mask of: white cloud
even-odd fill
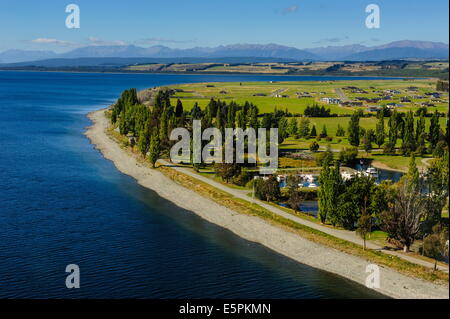
[[[197,41],[193,40],[179,40],[164,38],[156,37],[152,37],[150,38],[142,39],[138,41],[139,43],[143,44],[147,44],[166,43],[174,44],[193,43]]]
[[[68,41],[60,40],[52,38],[38,38],[31,40],[32,43],[39,44],[50,44],[66,46],[74,45],[74,43]]]
[[[282,12],[283,14],[287,14],[297,12],[299,8],[298,5],[293,5],[289,7],[283,9]]]
[[[109,41],[103,40],[92,36],[88,38],[88,41],[90,45],[104,46],[107,45],[114,45],[123,46],[128,44],[124,41],[120,40]]]

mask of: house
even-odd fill
[[[401,94],[401,91],[397,90],[388,89],[390,90],[385,90],[384,93],[392,95],[399,94]]]
[[[342,100],[335,98],[324,97],[326,98],[321,98],[320,101],[325,103],[328,104],[340,104]]]
[[[425,93],[425,95],[434,97],[435,98],[440,98],[441,96],[441,94],[437,92],[432,92],[430,93]]]
[[[377,112],[381,109],[383,108],[380,106],[368,106],[367,111],[370,112]]]
[[[252,96],[255,96],[257,97],[260,96],[258,97],[267,96],[266,94],[262,93],[256,93]]]
[[[363,106],[363,102],[355,101],[349,101],[347,102],[342,102],[341,101],[340,106],[344,106],[353,107]]]
[[[399,100],[403,103],[409,103],[412,101],[407,97],[403,97]]]
[[[389,103],[385,105],[387,106],[386,107],[389,109],[391,109],[397,107],[402,107],[405,105],[394,103]]]

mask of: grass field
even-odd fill
[[[399,90],[401,94],[394,94],[390,100],[384,100],[377,103],[363,103],[368,106],[379,105],[394,103],[403,104],[397,109],[401,112],[418,109],[421,104],[430,100],[424,93],[435,92],[436,81],[427,79],[419,80],[401,80],[391,79],[393,80],[335,81],[273,82],[216,83],[200,83],[171,86],[184,91],[176,94],[173,98],[173,104],[179,97],[186,109],[191,109],[196,101],[200,107],[205,107],[211,98],[223,100],[233,100],[239,103],[251,102],[257,105],[262,113],[271,112],[276,108],[289,111],[293,113],[303,113],[306,106],[316,103],[322,104],[331,109],[331,112],[341,115],[350,114],[359,107],[344,107],[336,105],[326,105],[319,100],[324,97],[338,98],[335,89],[350,86],[354,86],[366,91],[367,94],[352,93],[348,90],[344,91],[349,99],[360,97],[373,98],[381,95],[381,91],[392,89]],[[438,102],[433,102],[436,107],[429,107],[430,111],[448,112],[448,94],[444,94]],[[401,103],[401,97],[407,97],[411,99],[412,103]],[[406,89],[412,86],[417,87],[417,91],[410,91]],[[287,97],[274,97],[276,91]],[[414,96],[424,96],[424,99],[415,99]],[[367,111],[367,107],[360,107],[363,111]],[[263,94],[266,96],[255,96],[255,94]],[[310,97],[303,97],[303,95],[310,95]]]
[[[177,90],[171,101],[174,105],[177,99],[181,100],[185,109],[190,110],[196,102],[202,109],[208,104],[211,98],[223,100],[228,102],[233,101],[242,104],[247,101],[257,105],[261,113],[272,112],[275,108],[288,111],[294,114],[302,114],[307,106],[317,103],[331,109],[332,113],[338,114],[338,117],[318,118],[309,118],[311,129],[314,124],[319,135],[325,125],[328,135],[333,140],[329,141],[322,139],[318,141],[321,152],[328,147],[337,151],[350,146],[347,137],[336,137],[338,125],[347,130],[351,115],[355,110],[360,109],[367,113],[367,106],[374,105],[366,102],[364,107],[343,107],[339,105],[329,105],[321,102],[321,97],[338,97],[335,89],[340,88],[349,99],[353,100],[358,97],[364,97],[369,98],[380,97],[385,90],[395,90],[400,92],[392,95],[392,99],[380,102],[379,106],[388,103],[400,103],[404,105],[396,109],[400,112],[414,111],[420,107],[420,103],[431,99],[426,93],[435,92],[436,80],[428,79],[410,79],[406,80],[391,79],[387,80],[321,81],[289,82],[253,82],[231,83],[227,82],[207,83],[196,83],[170,86]],[[382,155],[378,150],[369,154],[360,151],[360,157],[372,159],[389,169],[405,170],[409,162],[409,157]],[[308,150],[311,143],[314,139],[295,139],[291,137],[287,139],[280,145],[280,149],[294,151]],[[448,93],[441,93],[440,102],[434,107],[428,107],[428,112],[438,111],[448,113]],[[376,117],[362,117],[359,122],[362,128],[375,130],[377,121]],[[282,167],[295,167],[295,161],[281,160]],[[441,128],[445,129],[447,118],[441,117],[440,122]],[[368,93],[355,93],[352,89],[346,87],[356,87]],[[411,99],[412,103],[404,103],[400,102],[401,97],[407,97]],[[418,157],[417,162],[418,166],[423,166],[422,158]],[[430,124],[430,118],[426,118],[426,127],[427,131]],[[385,119],[385,129],[388,130],[388,119]],[[400,147],[402,142],[400,138],[395,146]],[[423,99],[414,98],[422,95]],[[430,67],[443,67],[439,66],[430,65]],[[276,97],[277,94],[285,97]],[[378,145],[372,145],[374,149]]]

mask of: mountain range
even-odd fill
[[[56,59],[99,58],[151,58],[155,59],[184,58],[205,58],[209,59],[218,58],[247,58],[252,57],[257,58],[278,59],[298,61],[333,61],[337,60],[354,61],[374,61],[400,59],[448,59],[449,53],[449,44],[438,42],[405,40],[393,42],[378,46],[365,46],[360,44],[340,46],[332,46],[302,49],[274,44],[238,44],[214,47],[196,47],[188,49],[178,49],[161,46],[141,47],[133,45],[99,46],[89,46],[77,48],[64,53],[56,53],[52,51],[42,51],[10,50],[0,53],[0,64]]]

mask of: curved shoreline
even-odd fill
[[[407,174],[407,170],[398,169],[392,168],[385,164],[376,160],[375,160],[373,161],[372,161],[371,165],[375,168],[391,171],[405,174],[406,172]]]
[[[231,231],[237,235],[247,240],[259,243],[283,255],[306,265],[336,274],[364,285],[367,277],[366,267],[369,263],[363,259],[314,243],[281,228],[270,224],[254,216],[249,216],[237,213],[210,200],[189,189],[182,187],[158,171],[143,166],[139,163],[106,134],[105,129],[109,126],[109,121],[104,115],[104,109],[90,113],[88,116],[94,124],[86,130],[86,135],[105,158],[111,160],[119,171],[134,178],[141,185],[153,190],[160,196],[187,210],[191,211],[208,221]],[[381,283],[380,289],[375,289],[379,293],[396,298],[448,298],[448,287],[405,276],[385,267],[380,267]]]

